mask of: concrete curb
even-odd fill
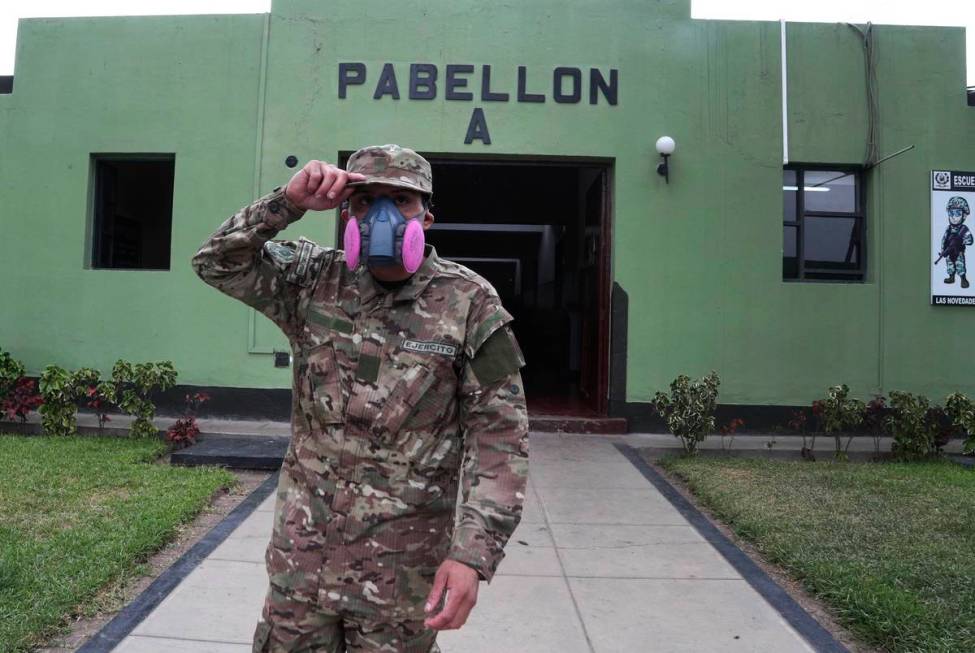
[[[849,653],[848,649],[838,641],[736,545],[716,528],[699,510],[679,493],[670,483],[647,463],[634,448],[623,444],[615,444],[616,447],[698,532],[701,536],[717,550],[742,576],[815,650],[821,653]]]
[[[158,577],[140,594],[78,649],[75,653],[109,653],[126,637],[209,555],[275,490],[279,474],[274,474],[267,479],[250,494],[199,541]]]

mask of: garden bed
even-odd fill
[[[826,603],[840,622],[868,644],[890,651],[975,651],[975,566],[971,565],[975,542],[975,472],[946,462],[901,464],[883,463],[784,462],[775,460],[716,458],[667,458],[659,463],[668,471],[683,480],[700,501],[771,562],[780,565],[808,591]]]
[[[0,434],[0,616],[0,648],[4,651],[29,651],[63,629],[70,617],[98,612],[100,591],[107,585],[138,574],[141,566],[148,558],[176,536],[182,526],[208,505],[215,492],[234,486],[235,478],[228,471],[210,468],[179,468],[153,463],[168,450],[162,440],[106,437],[29,437]]]

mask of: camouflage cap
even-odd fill
[[[414,190],[431,196],[433,192],[431,166],[427,160],[413,150],[393,144],[365,147],[352,154],[348,161],[346,168],[348,172],[360,173],[366,176],[366,180],[347,184],[351,187],[372,184],[385,184]]]

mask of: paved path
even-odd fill
[[[617,441],[632,441],[632,437],[532,435],[531,473],[525,517],[507,547],[508,554],[490,586],[482,585],[478,605],[462,631],[443,633],[438,639],[445,653],[565,653],[746,651],[784,653],[813,650],[612,444]],[[273,512],[273,494],[168,596],[115,650],[121,653],[246,653],[267,586],[263,555],[269,537]]]

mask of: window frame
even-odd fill
[[[130,152],[126,153],[106,152],[89,152],[88,199],[85,242],[85,250],[83,262],[84,269],[98,271],[149,272],[169,272],[172,268],[172,262],[175,221],[176,152]],[[166,267],[139,267],[103,266],[98,264],[102,256],[104,244],[100,238],[104,218],[99,209],[103,200],[102,194],[104,190],[98,173],[99,163],[142,163],[153,162],[170,163],[172,167],[172,191],[170,201],[170,237]]]
[[[796,227],[796,247],[797,277],[786,277],[784,266],[782,272],[782,281],[790,283],[800,282],[807,283],[862,283],[866,281],[867,258],[866,235],[866,194],[864,190],[865,169],[860,165],[838,164],[818,164],[796,163],[783,166],[783,171],[794,171],[796,175],[796,185],[795,220],[786,220],[783,202],[783,237],[785,228]],[[854,219],[859,249],[859,259],[857,269],[839,270],[828,268],[806,267],[805,250],[805,217],[816,218],[829,218]],[[854,200],[855,210],[851,212],[810,210],[805,210],[805,173],[810,172],[833,172],[831,171],[848,173],[854,176]],[[783,248],[783,262],[786,257]],[[811,277],[807,274],[818,275]]]

